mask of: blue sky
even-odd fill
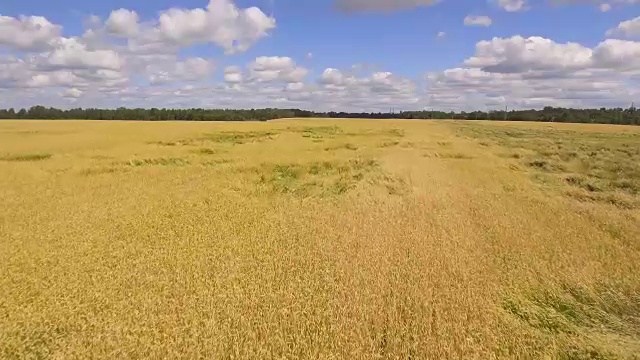
[[[201,29],[179,28],[172,34],[158,24],[160,16],[173,7],[186,13],[177,26],[189,27],[194,9],[207,9],[209,0],[105,1],[54,0],[38,2],[33,1],[3,0],[0,9],[4,24],[0,21],[0,52],[4,54],[5,81],[0,75],[0,92],[5,94],[0,106],[26,106],[41,102],[54,106],[177,106],[234,107],[277,106],[331,109],[373,110],[395,104],[402,108],[436,107],[458,109],[491,107],[507,102],[517,107],[540,107],[544,104],[583,107],[624,104],[638,95],[638,69],[631,64],[636,60],[640,65],[640,2],[632,0],[574,1],[570,4],[558,4],[559,0],[529,0],[517,11],[507,11],[505,4],[519,1],[475,1],[445,0],[432,4],[427,0],[420,1],[424,6],[397,6],[404,1],[374,0],[367,3],[356,0],[210,0],[226,3],[239,13],[256,6],[263,15],[254,23],[228,16],[222,19],[211,9]],[[42,36],[28,16],[42,16],[59,31],[36,45],[29,36]],[[241,48],[233,49],[218,37],[210,38],[207,34],[216,31],[221,33],[239,32],[246,37]],[[152,36],[161,49],[153,54],[132,51],[128,44],[142,43],[143,33],[146,39]],[[113,11],[127,8],[137,19],[119,27],[109,26]],[[467,16],[483,16],[483,25],[464,24]],[[7,73],[18,67],[25,67],[24,79]],[[476,43],[488,41],[486,52],[478,56]],[[17,37],[27,42],[20,43],[6,35],[9,31],[24,32]],[[225,75],[235,72],[242,81],[225,81]],[[490,71],[485,64],[516,71]],[[478,84],[486,81],[496,84],[497,90]],[[98,58],[113,59],[114,63],[85,60]],[[124,25],[137,28],[123,36]],[[83,53],[73,52],[76,46],[83,46]],[[344,10],[341,5],[352,3],[351,10]],[[97,35],[89,39],[86,35],[88,29]],[[245,27],[262,31],[258,36]],[[631,22],[628,26],[617,28],[625,21]],[[182,66],[188,59],[200,59]],[[73,39],[72,45],[60,39]]]

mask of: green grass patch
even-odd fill
[[[563,333],[570,333],[574,331],[574,328],[570,321],[550,308],[537,306],[530,301],[508,298],[503,301],[502,308],[509,313],[533,328],[554,334]]]
[[[595,347],[595,346],[583,344],[571,344],[560,350],[557,355],[556,358],[560,360],[612,360],[619,359],[619,357],[611,353]]]
[[[84,169],[80,171],[80,174],[86,176],[90,176],[106,174],[112,174],[126,170],[121,167],[96,167],[94,168],[90,168]]]
[[[200,163],[204,166],[207,167],[213,167],[221,165],[228,164],[232,163],[232,161],[228,159],[217,159],[213,160],[208,160]]]
[[[4,161],[15,162],[32,162],[46,160],[51,158],[53,154],[43,153],[35,153],[33,154],[21,154],[9,155],[1,157],[0,156],[0,160]]]
[[[585,203],[594,202],[607,204],[626,210],[631,210],[640,208],[640,201],[637,197],[633,197],[624,194],[612,192],[601,192],[599,193],[572,189],[565,192],[565,195],[580,202],[587,202]]]
[[[159,142],[153,142],[150,144],[159,145],[157,146],[162,146],[171,147],[179,145],[179,143],[177,142],[161,141],[157,141]]]
[[[534,159],[536,160],[526,161],[526,165],[537,170],[545,172],[562,172],[566,171],[566,167],[562,164],[548,159]]]
[[[189,165],[189,161],[185,159],[179,158],[154,158],[152,159],[134,159],[127,162],[127,165],[134,167],[151,166],[184,166]]]
[[[589,287],[575,284],[562,283],[560,287],[531,289],[523,298],[508,297],[503,300],[502,305],[503,310],[535,329],[552,334],[570,334],[577,335],[593,331],[604,332],[621,336],[640,337],[640,304],[636,289],[626,287],[622,284],[613,283],[609,284],[601,283]]]
[[[381,149],[382,148],[385,148],[397,146],[401,143],[398,141],[386,141],[380,144]]]
[[[197,139],[181,139],[183,140],[171,141],[157,141],[149,142],[148,144],[164,147],[172,147],[187,146],[194,145],[195,140]]]
[[[445,159],[462,160],[469,160],[475,158],[472,156],[464,153],[458,152],[431,152],[423,154],[424,157],[431,158]]]
[[[499,156],[514,160],[528,168],[533,179],[546,185],[550,185],[554,188],[566,187],[563,192],[569,197],[581,201],[592,201],[610,204],[621,208],[630,209],[636,208],[640,200],[640,134],[632,132],[608,132],[604,133],[569,130],[551,127],[543,128],[517,129],[493,124],[460,124],[457,128],[459,136],[468,137],[484,142],[490,142],[503,148],[497,150]]]
[[[258,184],[271,193],[287,194],[300,197],[321,197],[345,194],[356,187],[358,183],[369,180],[376,181],[381,173],[378,162],[372,159],[353,159],[349,161],[329,161],[295,164],[265,164],[257,170],[258,178]]]
[[[385,131],[384,134],[387,135],[397,137],[404,137],[405,133],[405,131],[401,129],[390,129],[392,130]]]
[[[214,155],[220,152],[218,151],[213,149],[207,148],[200,148],[194,151],[197,153],[203,155]]]
[[[292,132],[301,134],[302,137],[314,139],[333,138],[337,135],[343,134],[345,132],[338,126],[317,126],[315,127],[290,127],[286,129]]]
[[[240,145],[241,144],[261,142],[273,139],[277,133],[270,131],[253,131],[249,132],[225,132],[206,134],[197,140],[208,142]]]
[[[365,130],[357,132],[353,132],[345,133],[345,135],[355,137],[375,137],[396,138],[400,138],[405,136],[405,130],[396,128],[395,129],[383,130]],[[388,141],[393,141],[389,139]]]
[[[590,192],[603,192],[605,189],[605,184],[599,182],[595,179],[580,175],[571,175],[566,178],[567,183],[571,185],[576,187],[581,188]]]
[[[345,144],[341,144],[333,146],[326,147],[324,150],[326,151],[345,150],[356,151],[360,148],[356,145],[351,143],[347,143]]]

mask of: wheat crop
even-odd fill
[[[640,353],[640,128],[618,126],[426,121],[315,120],[242,123],[0,121],[0,359],[299,359],[524,359],[635,359]]]

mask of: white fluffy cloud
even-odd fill
[[[469,26],[479,26],[488,27],[492,25],[492,20],[490,17],[486,16],[478,16],[470,15],[465,17],[464,21],[464,25]]]
[[[193,57],[181,61],[170,58],[165,61],[155,62],[147,65],[146,72],[149,74],[148,79],[151,84],[164,84],[169,82],[184,81],[203,81],[208,79],[215,69],[215,65],[213,61],[198,57]]]
[[[47,48],[51,42],[58,38],[61,32],[61,27],[53,24],[43,17],[39,16],[23,16],[16,18],[0,15],[0,44],[21,50],[41,50]]]
[[[482,68],[488,71],[500,73],[521,72],[532,70],[543,70],[583,68],[591,63],[592,50],[576,43],[558,44],[551,40],[539,37],[524,38],[520,36],[515,36],[510,38],[495,38],[489,41],[482,41],[477,44],[475,55],[465,61],[465,65]]]
[[[621,22],[616,28],[610,29],[607,33],[608,36],[613,36],[618,35],[626,37],[636,37],[640,38],[640,16],[633,19]]]
[[[342,10],[349,11],[390,11],[406,9],[421,6],[431,6],[441,1],[439,0],[335,0],[337,7]]]
[[[334,68],[328,68],[323,71],[320,80],[322,84],[335,87],[350,86],[354,85],[358,82],[355,76],[350,74],[346,74],[339,70]]]
[[[112,12],[107,20],[105,24],[107,31],[115,35],[120,36],[128,37],[135,36],[138,32],[138,23],[139,19],[137,13],[133,11],[125,9],[119,9]]]
[[[235,66],[229,66],[225,68],[224,73],[224,81],[231,84],[238,84],[243,82],[244,78],[243,71],[241,67],[237,66],[233,65]]]
[[[561,44],[545,38],[516,36],[509,38],[495,38],[489,41],[482,41],[477,44],[475,55],[463,62],[463,67],[449,69],[442,72],[429,74],[427,98],[429,104],[459,109],[490,107],[539,107],[548,105],[585,107],[592,106],[618,106],[631,101],[640,93],[640,85],[631,85],[628,80],[640,71],[640,63],[634,60],[640,58],[640,43],[621,40],[605,40],[592,49],[576,43]]]
[[[481,69],[469,68],[453,68],[437,74],[430,74],[427,96],[427,101],[430,106],[455,109],[500,109],[506,106],[513,108],[538,108],[546,106],[586,107],[617,106],[629,102],[638,91],[625,85],[624,80],[618,77],[589,72],[555,77],[537,77],[517,73],[505,74],[488,72]]]
[[[83,93],[84,92],[76,88],[70,88],[68,89],[67,89],[62,92],[62,96],[66,98],[78,98],[82,96]]]
[[[175,53],[180,47],[188,47],[198,44],[213,44],[221,48],[228,54],[246,51],[257,42],[266,37],[276,26],[275,19],[266,15],[258,7],[239,8],[233,0],[211,0],[206,8],[172,8],[160,12],[157,18],[147,21],[141,21],[135,11],[124,9],[119,9],[112,12],[104,24],[104,29],[97,31],[93,29],[85,33],[85,38],[99,36],[101,31],[113,36],[126,38],[128,51],[139,54],[160,53]]]
[[[113,50],[96,50],[90,49],[76,38],[60,38],[54,42],[53,50],[47,53],[43,54],[43,63],[51,67],[56,68],[87,69],[102,69],[119,70],[123,66],[123,62],[119,54]]]
[[[608,39],[595,47],[593,51],[593,66],[601,68],[611,69],[622,72],[634,72],[640,70],[640,42],[612,39]]]
[[[611,39],[605,40],[592,49],[577,43],[557,43],[552,40],[540,37],[528,37],[514,36],[509,38],[497,38],[487,41],[482,41],[477,44],[475,55],[465,61],[463,65],[494,73],[529,73],[534,72],[551,75],[590,69],[608,69],[618,71],[640,70],[640,46],[640,42]]]
[[[389,106],[408,109],[416,109],[420,107],[420,95],[414,81],[394,74],[390,72],[373,72],[365,76],[360,76],[333,68],[328,68],[323,71],[316,87],[307,90],[308,98],[322,100],[331,108],[360,109],[373,109],[388,110]]]
[[[229,53],[244,51],[268,34],[275,26],[275,20],[256,7],[240,8],[231,0],[211,0],[206,8],[186,9],[175,8],[160,12],[156,19],[142,21],[135,11],[124,9],[114,10],[103,23],[96,15],[85,21],[86,31],[82,36],[67,37],[62,35],[62,26],[54,24],[44,17],[33,16],[9,17],[0,15],[0,50],[6,50],[10,56],[0,52],[0,90],[11,88],[17,94],[14,101],[43,101],[47,99],[46,94],[51,94],[51,98],[98,99],[98,94],[123,95],[131,96],[148,93],[140,89],[144,86],[159,85],[152,88],[179,86],[192,86],[184,83],[210,82],[215,69],[214,60],[197,57],[182,59],[178,56],[179,50],[200,43],[210,43]],[[294,66],[289,69],[283,69],[277,73],[278,80],[294,82],[303,80],[308,70]],[[266,77],[268,72],[256,70],[256,77]],[[235,78],[239,83],[245,80],[241,71]],[[137,83],[135,91],[131,90],[133,83]],[[235,76],[225,75],[228,81]],[[26,92],[34,96],[25,96]]]
[[[47,49],[35,54],[16,54],[0,58],[0,88],[28,89],[35,88],[60,87],[86,87],[93,86],[97,89],[105,89],[128,82],[124,73],[124,61],[116,51],[107,49],[91,49],[78,38],[70,38],[58,37],[48,41]]]
[[[29,66],[24,60],[15,58],[11,56],[0,57],[0,88],[5,88],[12,87],[11,85],[15,83],[21,77],[24,72],[28,70]]]
[[[527,10],[527,1],[525,0],[496,0],[497,5],[501,8],[508,12],[517,12]]]
[[[223,48],[228,52],[245,51],[257,41],[267,36],[270,31],[276,27],[275,19],[267,16],[257,6],[245,9],[240,9],[230,0],[211,0],[206,9],[187,9],[173,8],[161,13],[156,26],[148,30],[152,33],[148,37],[155,37],[184,46],[200,43],[213,43]]]
[[[601,12],[609,12],[611,9],[612,8],[610,4],[608,3],[604,3],[599,5],[599,8]]]
[[[265,56],[256,58],[249,66],[250,78],[256,81],[282,81],[290,83],[302,82],[308,74],[308,70],[302,67],[297,66],[295,62],[289,57],[263,57]]]

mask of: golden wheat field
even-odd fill
[[[513,359],[638,359],[640,355],[640,128],[618,126],[432,121],[318,120],[281,120],[264,123],[215,123],[60,121],[0,121],[0,359]]]

